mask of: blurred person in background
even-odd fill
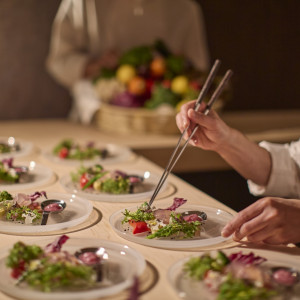
[[[192,0],[134,0],[62,0],[53,24],[49,55],[46,62],[47,70],[59,83],[67,88],[73,95],[74,103],[70,118],[86,123],[90,122],[93,114],[99,107],[99,102],[95,98],[93,94],[82,81],[83,77],[90,80],[104,68],[110,68],[116,65],[120,54],[133,47],[152,43],[158,39],[162,40],[173,53],[185,55],[200,71],[207,71],[210,63],[203,18],[201,7]]]
[[[233,239],[239,241],[245,237],[252,242],[261,242],[269,244],[275,244],[300,243],[300,139],[287,144],[278,144],[262,141],[259,145],[251,141],[247,137],[237,130],[228,126],[213,109],[207,115],[203,115],[205,104],[197,111],[193,110],[195,101],[191,101],[181,107],[181,111],[176,116],[177,125],[181,132],[189,126],[185,139],[190,135],[194,126],[198,124],[199,128],[189,142],[194,146],[207,150],[215,151],[230,165],[247,180],[250,192],[256,196],[265,196],[238,213],[223,229],[222,236],[227,237],[233,234]]]

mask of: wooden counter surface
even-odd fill
[[[71,237],[103,239],[125,244],[139,251],[145,258],[147,262],[147,268],[141,279],[141,292],[140,299],[146,300],[161,299],[179,299],[167,279],[167,272],[171,265],[183,258],[206,250],[224,248],[230,248],[234,251],[246,250],[253,251],[273,260],[279,258],[289,261],[300,260],[300,249],[293,247],[271,247],[252,245],[242,245],[229,241],[209,247],[190,250],[168,250],[143,246],[123,239],[114,233],[109,223],[109,218],[111,214],[118,210],[136,203],[113,203],[92,201],[94,208],[93,214],[100,212],[101,217],[91,217],[91,224],[87,221],[75,231],[71,228],[64,232]],[[60,164],[56,164],[46,159],[43,155],[43,151],[52,147],[64,138],[74,138],[77,142],[95,141],[125,145],[135,148],[151,146],[157,140],[153,137],[146,136],[142,141],[140,137],[117,137],[102,133],[98,130],[90,126],[84,126],[61,120],[32,120],[30,121],[18,121],[0,122],[0,136],[12,136],[33,142],[35,146],[33,153],[26,157],[16,159],[16,162],[33,160],[52,169],[56,173],[56,181],[43,186],[42,189],[51,192],[57,192],[66,193],[58,182],[57,178],[75,169],[73,166],[67,166]],[[171,174],[168,179],[168,188],[156,201],[156,206],[165,207],[169,205],[175,196],[187,198],[189,203],[215,207],[234,213],[236,213],[218,201],[175,176]],[[125,168],[145,170],[156,173],[161,176],[163,169],[159,166],[139,155],[133,153],[129,160],[115,165],[109,165],[110,168],[127,169]],[[7,247],[11,247],[13,243],[19,240],[34,242],[47,237],[46,235],[34,235],[29,236],[0,234],[0,251]],[[173,145],[174,138],[158,138],[161,146],[169,147]],[[128,295],[128,290],[117,295],[104,299],[126,299]],[[13,299],[0,292],[0,300]],[[53,238],[62,232],[57,232],[56,235],[50,232],[48,237]],[[33,189],[19,191],[22,192],[33,192]]]

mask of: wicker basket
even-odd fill
[[[146,133],[159,134],[166,134],[170,135],[175,134],[179,134],[175,119],[176,114],[175,110],[167,109],[161,109],[153,110],[142,108],[127,108],[106,104],[102,104],[100,109],[97,113],[95,120],[98,127],[104,132],[122,134],[142,134]],[[222,106],[222,101],[217,101],[213,109],[219,110]]]

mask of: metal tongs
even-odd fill
[[[161,177],[151,198],[148,204],[150,208],[156,197],[171,171],[184,151],[189,142],[197,130],[200,125],[196,125],[191,134],[188,138],[183,145],[181,150],[179,152],[179,147],[183,138],[187,131],[189,127],[185,128],[180,137],[175,148],[165,169]],[[216,60],[200,92],[194,107],[194,109],[196,112],[199,108],[213,81],[214,77],[215,77],[220,65],[220,60]],[[232,70],[228,70],[217,87],[206,106],[204,113],[206,115],[208,114],[212,106],[215,101],[219,96],[223,90],[227,82],[233,74]]]

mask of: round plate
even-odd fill
[[[88,189],[82,190],[81,189],[78,183],[72,182],[70,175],[66,175],[61,178],[60,182],[64,189],[69,192],[74,193],[80,196],[91,200],[105,202],[139,202],[148,201],[152,195],[160,178],[160,177],[155,174],[149,172],[135,171],[126,171],[127,174],[133,174],[138,175],[144,177],[143,185],[142,188],[143,190],[139,192],[128,194],[114,194],[104,193],[98,192],[92,189]],[[166,183],[161,187],[160,193],[163,192],[166,187]],[[147,174],[147,176],[144,175]]]
[[[187,249],[208,246],[218,244],[228,239],[221,236],[221,231],[228,221],[234,217],[230,213],[216,208],[196,205],[188,205],[184,204],[184,205],[176,209],[176,212],[182,212],[192,210],[204,211],[207,215],[207,219],[203,227],[204,229],[199,237],[191,239],[182,239],[178,240],[169,238],[159,239],[147,239],[147,233],[137,234],[134,235],[128,228],[128,224],[122,224],[124,208],[116,212],[110,217],[109,221],[112,227],[117,234],[122,237],[133,242],[145,245],[159,248],[176,249]],[[137,206],[126,208],[130,211],[137,211]]]
[[[94,299],[110,295],[116,294],[131,286],[133,282],[133,278],[142,274],[146,266],[144,258],[135,250],[125,245],[98,239],[87,239],[71,238],[63,245],[62,249],[67,251],[73,253],[82,248],[89,247],[103,247],[108,255],[106,263],[110,265],[109,272],[111,272],[111,279],[108,285],[95,287],[92,289],[81,291],[68,291],[65,287],[63,291],[47,293],[32,289],[26,286],[15,285],[15,280],[10,277],[10,270],[5,265],[5,260],[9,252],[8,248],[2,251],[0,255],[0,274],[1,278],[0,285],[0,290],[12,297],[15,297],[19,299],[44,300],[50,300],[54,299],[65,300]],[[48,239],[34,243],[43,246],[44,246],[54,241],[54,239]]]
[[[15,143],[19,144],[21,150],[7,153],[0,153],[0,160],[7,158],[15,157],[13,158],[25,156],[30,154],[31,153],[33,148],[33,144],[30,142],[23,140],[15,138]],[[7,143],[8,139],[14,137],[0,137],[0,143]]]
[[[97,163],[105,165],[107,164],[111,164],[118,163],[128,160],[132,154],[131,150],[129,148],[122,146],[114,144],[97,144],[97,147],[105,149],[109,150],[108,151],[108,155],[105,159],[97,158],[80,160],[72,159],[63,159],[56,156],[52,153],[52,149],[45,151],[43,154],[46,158],[52,162],[60,164],[63,164],[71,166],[79,166],[83,164],[87,166],[89,165],[93,165]]]
[[[19,191],[25,189],[29,189],[34,188],[45,185],[46,184],[50,182],[54,175],[53,171],[50,169],[44,166],[36,164],[34,161],[30,161],[32,162],[20,163],[14,164],[17,166],[25,166],[29,168],[29,178],[27,182],[17,183],[0,183],[0,190],[15,191]]]
[[[58,193],[47,193],[48,199],[52,199],[63,200],[66,202],[66,207],[64,211],[60,213],[56,214],[50,214],[46,225],[27,225],[14,222],[8,221],[3,217],[0,218],[0,233],[10,233],[23,234],[28,233],[47,232],[65,229],[75,226],[85,221],[90,215],[92,211],[93,207],[91,203],[87,200],[81,198],[75,195],[70,195]],[[37,198],[36,202],[42,202],[46,198],[42,197],[38,199]]]
[[[179,298],[191,300],[199,300],[199,294],[201,294],[201,299],[206,300],[212,300],[216,299],[216,295],[210,292],[201,281],[188,277],[186,273],[183,271],[183,267],[186,262],[192,257],[198,256],[200,255],[192,255],[194,256],[187,257],[177,262],[170,267],[167,274],[168,280],[173,288],[176,292]],[[300,272],[300,262],[295,263],[287,262],[291,258],[286,255],[281,253],[280,255],[281,257],[280,260],[268,260],[262,264],[267,267],[285,266],[298,269]],[[294,300],[299,299],[300,291],[300,282],[294,288],[294,295],[289,295],[289,300]],[[246,254],[252,251],[249,249],[242,250]],[[235,252],[239,252],[240,250],[232,251],[231,249],[231,253]],[[286,256],[288,258],[285,259],[281,256]],[[267,258],[266,256],[262,255],[263,257]],[[228,251],[223,251],[227,253]]]

